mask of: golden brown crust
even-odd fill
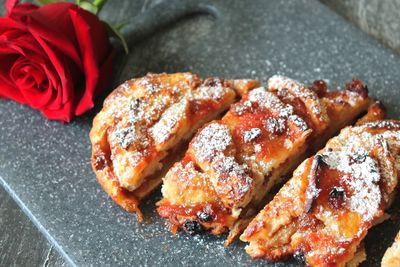
[[[396,237],[392,246],[388,248],[383,257],[382,260],[381,266],[384,267],[396,267],[400,266],[400,232],[399,232]]]
[[[376,102],[372,104],[369,106],[367,114],[358,120],[357,121],[356,125],[360,125],[370,122],[382,120],[384,119],[386,112],[386,110],[382,103],[380,101],[376,101]]]
[[[238,93],[244,92],[257,85],[256,81],[249,80],[243,81],[227,81],[217,78],[209,78],[203,81],[196,75],[188,73],[163,74],[149,74],[144,77],[127,81],[121,85],[108,96],[104,102],[103,108],[94,119],[90,135],[92,146],[92,166],[100,183],[113,200],[129,212],[138,212],[138,219],[143,219],[138,207],[141,199],[147,195],[161,183],[161,176],[166,168],[172,164],[171,157],[177,159],[179,152],[167,157],[171,150],[177,151],[202,124],[216,117],[230,105],[236,98]]]
[[[245,249],[252,258],[262,258],[273,261],[282,259],[292,254],[302,254],[310,266],[345,266],[348,262],[356,263],[363,259],[362,255],[356,253],[360,250],[360,245],[369,228],[385,216],[384,211],[390,205],[398,182],[400,167],[398,163],[400,159],[400,121],[374,121],[357,126],[344,128],[337,137],[332,138],[318,154],[304,161],[295,171],[292,178],[285,184],[274,198],[256,217],[249,225],[240,239],[250,243]],[[352,260],[357,254],[357,260]]]
[[[272,187],[279,182],[299,163],[307,156],[307,149],[317,149],[316,139],[322,142],[337,132],[340,128],[353,122],[358,115],[367,109],[371,101],[365,93],[357,93],[353,90],[346,90],[339,92],[328,92],[324,83],[320,82],[317,88],[309,88],[296,81],[280,76],[274,76],[268,82],[269,88],[259,87],[243,95],[241,101],[232,105],[228,113],[220,120],[212,122],[202,127],[191,141],[185,157],[168,172],[164,179],[162,191],[164,197],[158,204],[158,212],[174,226],[185,228],[187,222],[200,224],[214,233],[221,233],[228,229],[232,231],[227,244],[243,229],[249,219],[254,215]],[[203,211],[201,207],[207,207],[207,211]],[[197,210],[198,214],[191,212]],[[207,217],[206,222],[202,217]]]

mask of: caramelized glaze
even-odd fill
[[[143,218],[138,208],[139,201],[161,183],[161,177],[156,177],[156,174],[162,175],[171,164],[178,159],[180,153],[168,153],[179,150],[202,124],[216,117],[230,105],[236,98],[239,92],[244,92],[256,85],[256,81],[247,80],[237,81],[229,81],[218,78],[209,78],[203,81],[197,75],[186,73],[164,74],[149,74],[144,77],[127,81],[121,85],[106,98],[103,108],[94,119],[90,137],[92,144],[92,165],[100,183],[114,201],[128,211],[138,213],[139,221]]]
[[[250,224],[241,237],[243,241],[251,242],[245,249],[253,258],[263,258],[269,260],[279,260],[292,255],[301,255],[309,266],[345,266],[362,248],[362,241],[368,231],[384,214],[384,210],[388,208],[395,192],[399,177],[400,145],[400,123],[396,121],[375,121],[358,126],[345,128],[337,137],[333,138],[327,143],[325,148],[312,157],[304,161],[295,171],[293,176],[282,188],[274,198],[256,217]]]
[[[313,142],[317,140],[322,142],[345,125],[351,123],[361,112],[365,111],[370,103],[370,99],[363,93],[347,90],[336,92],[329,92],[325,83],[318,81],[310,88],[294,80],[281,76],[274,76],[268,82],[268,88],[262,87],[256,88],[243,95],[240,101],[232,105],[227,114],[221,119],[207,124],[200,129],[190,143],[184,159],[173,167],[163,179],[163,198],[158,204],[158,210],[161,216],[176,228],[183,227],[185,220],[197,220],[199,224],[215,233],[224,232],[220,229],[232,230],[228,243],[239,233],[245,224],[267,197],[271,187],[282,181],[284,176],[290,172],[300,160],[306,157],[307,149],[314,149],[319,146]],[[205,223],[181,211],[203,205],[215,205],[224,208],[231,219],[225,222],[213,220]],[[175,209],[170,209],[171,204]]]

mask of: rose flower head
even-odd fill
[[[68,122],[74,117],[82,114],[94,106],[93,100],[107,84],[111,74],[114,49],[111,44],[104,25],[97,16],[72,3],[60,2],[46,5],[41,7],[31,4],[20,4],[15,0],[7,0],[6,5],[7,13],[5,17],[0,17],[0,98],[5,98],[13,100],[39,110],[46,118]]]

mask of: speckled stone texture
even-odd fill
[[[132,27],[132,40],[137,40],[131,50],[131,54],[116,63],[114,86],[130,77],[141,76],[148,72],[160,72],[193,71],[203,76],[216,75],[228,78],[258,78],[264,80],[274,74],[279,73],[307,82],[324,78],[334,89],[355,76],[365,80],[369,87],[371,95],[383,100],[388,108],[390,117],[400,118],[399,95],[398,90],[400,82],[400,58],[334,13],[327,7],[314,0],[250,1],[209,1],[196,3],[185,1],[180,4],[178,14],[173,4],[157,8],[157,16],[151,18],[161,24],[165,21],[171,21],[175,14],[181,16],[190,11],[191,15],[169,24],[146,39],[139,36],[150,36],[149,32],[137,31]],[[225,237],[202,236],[190,237],[182,233],[173,236],[166,230],[164,222],[154,212],[155,202],[161,197],[158,189],[142,206],[147,221],[140,225],[136,222],[135,216],[124,212],[111,201],[98,184],[90,166],[90,144],[88,136],[94,114],[102,107],[100,98],[95,110],[69,124],[46,121],[38,112],[16,103],[0,100],[0,182],[15,198],[39,228],[71,264],[82,266],[92,265],[121,266],[131,265],[138,266],[234,266],[243,265],[266,266],[266,262],[250,260],[243,250],[244,244],[239,242],[225,249],[222,244]],[[385,250],[400,227],[399,221],[389,220],[373,229],[366,239],[368,260],[365,266],[377,266]],[[291,261],[268,266],[295,266],[299,264]],[[136,19],[138,28],[151,19]],[[398,199],[393,210],[398,213],[400,205]],[[156,29],[154,25],[147,31]]]
[[[399,53],[400,53],[400,0],[322,0],[320,1],[331,7],[337,12],[357,25],[364,31],[370,34],[390,47]]]

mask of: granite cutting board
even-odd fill
[[[101,108],[102,98],[119,83],[129,78],[143,75],[148,72],[167,72],[192,71],[203,76],[214,75],[230,78],[258,78],[264,80],[277,72],[308,83],[315,79],[326,79],[333,89],[354,77],[365,80],[372,95],[384,101],[392,118],[400,118],[400,57],[396,55],[348,23],[315,0],[267,1],[260,0],[246,1],[183,1],[171,0],[165,1],[137,17],[126,16],[131,22],[128,32],[132,52],[127,56],[119,56],[116,63],[113,84],[98,101],[96,109],[66,125],[47,121],[37,112],[19,104],[0,100],[0,182],[45,235],[72,265],[141,266],[227,266],[268,265],[262,261],[251,261],[243,250],[244,244],[238,242],[227,249],[221,245],[225,237],[201,236],[190,237],[183,233],[173,236],[165,228],[165,224],[154,212],[155,203],[160,197],[159,189],[142,205],[147,221],[139,226],[134,215],[124,212],[109,199],[98,184],[89,163],[91,149],[88,135],[94,114]],[[377,266],[385,250],[400,227],[400,221],[389,220],[371,230],[366,239],[368,259],[364,266]],[[300,265],[293,261],[271,264],[275,266]],[[400,213],[400,202],[398,198],[391,212]],[[117,13],[108,16],[118,19]],[[115,1],[116,9],[121,1]],[[124,13],[129,15],[129,6]]]

